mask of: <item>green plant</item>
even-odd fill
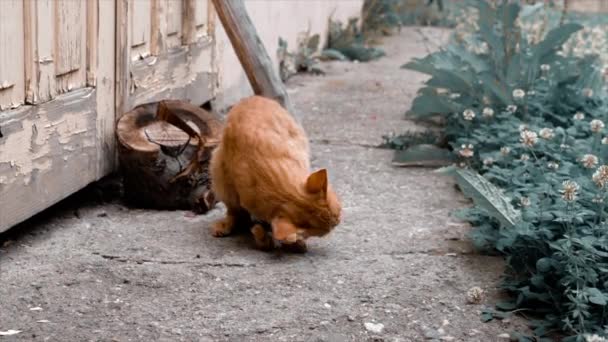
[[[326,49],[322,53],[325,57],[330,59],[351,60],[356,60],[362,62],[373,60],[381,57],[385,55],[384,50],[369,46],[366,41],[367,39],[358,26],[359,19],[352,17],[344,28],[342,23],[338,21],[329,20],[329,32]]]
[[[453,151],[460,159],[459,168],[452,167],[443,171],[455,175],[465,195],[475,200],[475,207],[457,213],[475,226],[470,238],[481,251],[504,254],[508,266],[503,287],[513,295],[512,300],[496,307],[504,311],[526,311],[540,317],[532,323],[537,338],[559,331],[569,336],[563,341],[583,341],[586,333],[606,337],[608,293],[608,140],[604,124],[608,118],[604,81],[596,56],[576,56],[563,53],[562,46],[573,34],[582,29],[580,24],[547,21],[542,38],[534,42],[522,31],[521,18],[529,9],[511,1],[494,6],[479,0],[475,8],[478,13],[477,30],[465,39],[451,43],[445,49],[405,64],[405,68],[422,72],[431,76],[414,101],[408,115],[422,121],[439,116],[445,121],[445,135]],[[532,337],[520,337],[525,341],[533,341]]]
[[[285,81],[294,74],[299,73],[323,74],[323,71],[317,66],[319,57],[320,57],[318,52],[319,48],[320,38],[319,34],[310,35],[310,29],[298,35],[298,46],[295,53],[288,51],[288,42],[279,37],[279,45],[277,53],[279,62],[279,68],[281,79]]]

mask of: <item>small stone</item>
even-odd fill
[[[423,328],[423,333],[425,337],[425,339],[430,340],[435,340],[439,338],[440,336],[440,335],[437,330],[427,328]]]
[[[446,319],[444,319],[442,325],[443,326],[449,325],[451,323]]]
[[[502,333],[497,336],[498,339],[503,340],[510,340],[510,335],[507,333]]]
[[[454,341],[455,339],[455,337],[448,335],[444,336],[443,335],[440,339],[440,340],[445,341]]]
[[[348,315],[347,318],[348,321],[351,322],[355,321],[355,317],[350,315]]]
[[[324,307],[328,309],[332,308],[330,307],[332,306],[328,303],[324,303]]]
[[[474,336],[478,334],[479,334],[479,330],[475,329],[473,329],[469,332],[469,336]]]
[[[343,280],[339,280],[338,279],[337,284],[340,285],[344,284],[344,281]]]
[[[329,324],[329,321],[322,321],[321,320],[320,325],[324,326]]]
[[[445,334],[445,330],[443,328],[439,328],[438,330],[437,328],[437,331],[440,335],[444,335]]]
[[[365,322],[364,325],[366,330],[373,333],[382,333],[383,329],[384,329],[384,325],[380,323]]]

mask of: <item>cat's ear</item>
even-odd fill
[[[297,234],[298,230],[296,226],[287,219],[279,216],[280,217],[273,218],[271,222],[273,238],[278,241],[292,243],[296,242],[297,238]]]
[[[327,193],[328,183],[327,169],[321,169],[309,175],[306,184],[306,189],[309,193],[313,194],[322,193]]]

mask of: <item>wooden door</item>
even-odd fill
[[[115,169],[115,121],[121,114],[139,104],[167,98],[187,99],[198,106],[210,100],[215,89],[213,25],[213,14],[208,0],[0,0],[0,233],[28,218]]]
[[[200,105],[210,100],[214,90],[215,75],[212,71],[214,50],[213,31],[213,14],[211,10],[210,0],[119,0],[117,11],[118,24],[117,61],[118,88],[117,111],[123,112],[139,104],[166,98],[189,99],[193,104]]]
[[[0,0],[0,232],[44,209],[102,176],[113,169],[114,139],[113,135],[115,99],[114,95],[115,69],[115,0]]]

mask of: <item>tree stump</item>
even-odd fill
[[[216,201],[211,189],[211,182],[208,170],[211,153],[219,142],[222,126],[218,117],[200,108],[186,102],[177,100],[163,100],[163,101],[140,105],[123,115],[117,123],[118,153],[124,185],[124,197],[129,204],[139,207],[161,209],[179,209],[192,210],[198,213],[205,213],[215,206]]]

